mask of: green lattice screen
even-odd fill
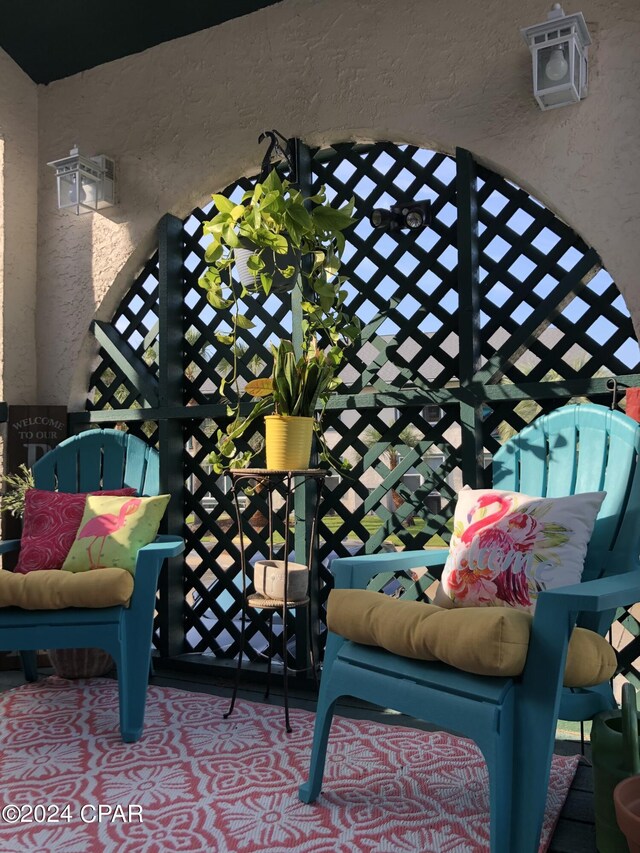
[[[301,163],[302,179],[313,191],[324,182],[337,203],[355,196],[358,223],[349,234],[345,260],[350,306],[363,322],[362,340],[341,375],[343,386],[329,404],[326,433],[335,452],[353,461],[352,477],[331,477],[322,504],[319,553],[323,583],[330,581],[326,566],[332,556],[447,542],[455,492],[464,483],[490,482],[490,460],[499,443],[534,417],[578,397],[609,404],[608,378],[616,376],[621,390],[617,403],[624,405],[624,387],[640,384],[638,346],[624,301],[593,250],[528,193],[477,164],[462,150],[455,157],[409,146],[381,143],[367,146],[346,144],[320,150]],[[165,654],[200,653],[220,659],[237,657],[241,603],[237,532],[226,481],[211,476],[206,464],[213,428],[226,413],[216,389],[228,365],[228,354],[219,350],[210,332],[227,318],[212,311],[196,283],[205,266],[201,223],[212,216],[212,207],[197,209],[182,223],[168,216],[161,223],[159,252],[145,266],[110,323],[93,324],[100,350],[89,393],[90,421],[119,421],[159,442],[166,481],[182,491],[183,509],[180,519],[187,544],[183,583],[166,584],[155,639]],[[273,295],[245,307],[257,328],[242,335],[242,380],[270,373],[269,341],[292,333],[289,298]],[[433,222],[425,231],[388,233],[371,228],[370,211],[406,199],[427,199],[432,201]],[[248,537],[250,559],[265,553],[264,498],[258,493],[243,508],[243,527]],[[267,631],[264,615],[251,613],[245,652],[256,662]],[[234,186],[237,198],[252,182],[244,179]],[[639,624],[628,615],[625,624],[636,634]],[[260,445],[259,428],[249,440]],[[328,592],[324,586],[320,611]]]

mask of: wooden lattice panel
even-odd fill
[[[447,543],[456,492],[465,481],[478,486],[491,481],[491,456],[505,439],[535,418],[573,399],[610,403],[607,379],[616,376],[621,388],[615,405],[624,408],[624,387],[639,385],[639,350],[625,303],[593,250],[537,200],[507,180],[474,163],[467,151],[451,156],[406,145],[379,143],[368,145],[343,144],[313,152],[301,159],[302,181],[314,191],[325,183],[329,200],[338,205],[355,196],[357,223],[348,233],[343,262],[349,308],[362,321],[363,333],[341,374],[342,386],[327,408],[326,435],[335,456],[349,459],[353,467],[349,475],[329,477],[322,501],[318,556],[322,586],[320,616],[331,585],[330,562],[336,556]],[[100,349],[86,404],[92,420],[106,425],[111,409],[119,422],[156,443],[164,425],[181,424],[163,453],[162,469],[171,468],[170,483],[182,485],[186,548],[181,606],[159,610],[156,641],[165,633],[181,637],[181,651],[234,659],[239,652],[242,597],[238,529],[227,481],[212,475],[207,460],[215,430],[226,418],[226,404],[219,394],[220,380],[229,372],[229,352],[217,344],[212,332],[231,330],[229,315],[212,309],[196,282],[205,269],[202,224],[216,213],[211,203],[176,224],[167,266],[179,255],[180,277],[163,276],[162,251],[151,258],[110,321],[93,326]],[[239,383],[271,373],[270,341],[291,336],[291,297],[274,293],[264,300],[248,299],[243,310],[256,325],[252,331],[239,330]],[[386,232],[370,226],[372,210],[419,198],[431,200],[432,222],[426,230]],[[257,492],[241,508],[249,562],[266,553],[266,498]],[[244,653],[256,663],[268,635],[267,614],[249,611]],[[183,378],[177,397],[166,389],[177,358]],[[254,180],[244,178],[226,191],[238,200]],[[158,337],[162,322],[177,345],[164,350]],[[631,636],[640,633],[634,615],[620,614]],[[633,678],[636,654],[633,648],[621,661]],[[246,440],[259,451],[263,440],[259,425]],[[149,422],[139,421],[139,408],[149,409]],[[172,298],[172,310],[163,312],[162,300]],[[295,639],[289,648],[290,664],[295,659]],[[290,631],[301,632],[291,616]]]
[[[339,147],[337,151],[323,149],[314,159],[314,191],[324,184],[329,188],[328,197],[340,204],[354,195],[359,223],[350,231],[344,267],[349,279],[349,308],[363,323],[360,349],[351,358],[351,370],[343,373],[345,384],[353,393],[369,387],[382,391],[390,388],[424,386],[426,374],[438,387],[456,379],[457,323],[457,301],[455,272],[456,252],[454,161],[445,155],[408,146],[380,145],[365,147]],[[386,208],[402,199],[431,199],[434,219],[430,228],[416,232],[375,230],[369,225],[369,217],[375,208]]]

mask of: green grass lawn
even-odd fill
[[[378,516],[372,515],[368,515],[362,520],[361,524],[370,535],[374,534],[379,530],[382,525],[382,521]],[[327,516],[322,519],[323,524],[332,532],[336,532],[343,523],[343,519],[337,516]],[[424,524],[424,519],[414,519],[410,525],[405,527],[405,531],[410,535],[414,536],[422,531]],[[431,537],[427,544],[432,547],[441,547],[446,546],[445,541],[439,535]],[[384,540],[396,546],[402,545],[400,538],[396,534],[391,534]],[[453,526],[448,524],[449,529]]]
[[[377,515],[366,515],[360,524],[370,536],[378,532],[383,522]],[[337,532],[344,523],[343,519],[337,515],[327,515],[321,520],[324,526],[333,533]],[[409,536],[415,536],[422,531],[424,524],[424,519],[416,519],[404,529]],[[427,547],[446,547],[446,543],[440,535],[434,535],[427,542]],[[403,544],[399,537],[391,533],[384,541],[398,547]],[[274,544],[280,544],[284,539],[277,533],[274,538]],[[360,541],[355,535],[351,535],[344,541]],[[202,541],[212,541],[213,537],[205,536]],[[452,525],[451,519],[446,525],[451,531]],[[191,515],[191,519],[187,519],[187,523],[193,523],[194,519]]]

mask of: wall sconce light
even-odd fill
[[[431,222],[431,201],[426,199],[421,201],[403,201],[391,206],[390,210],[380,209],[373,209],[370,218],[371,225],[377,229],[384,229],[388,231],[393,231],[405,228],[415,230],[428,227]]]
[[[521,33],[532,54],[533,80],[534,97],[542,110],[556,108],[578,102],[587,95],[587,48],[592,42],[582,13],[565,15],[560,3],[555,3],[547,16],[546,22],[521,29]]]
[[[75,144],[68,157],[46,163],[56,170],[58,201],[57,208],[73,210],[77,215],[111,206],[115,203],[115,169],[113,160],[103,155],[90,158],[80,155],[78,148]]]

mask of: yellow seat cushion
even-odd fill
[[[516,676],[522,673],[526,659],[533,616],[529,613],[511,608],[480,607],[450,610],[419,602],[394,599],[376,592],[360,590],[333,590],[328,598],[327,625],[331,631],[355,642],[380,647],[402,656],[432,661],[438,660],[469,673],[496,676]],[[597,633],[575,627],[570,640],[564,678],[565,687],[585,687],[601,683],[612,677],[616,668],[616,657],[611,645]]]
[[[124,569],[110,567],[83,573],[74,573],[57,570],[45,570],[35,571],[25,574],[17,574],[7,571],[0,571],[0,607],[16,606],[28,610],[57,610],[71,607],[98,608],[128,604],[133,591],[134,580],[130,572]]]

